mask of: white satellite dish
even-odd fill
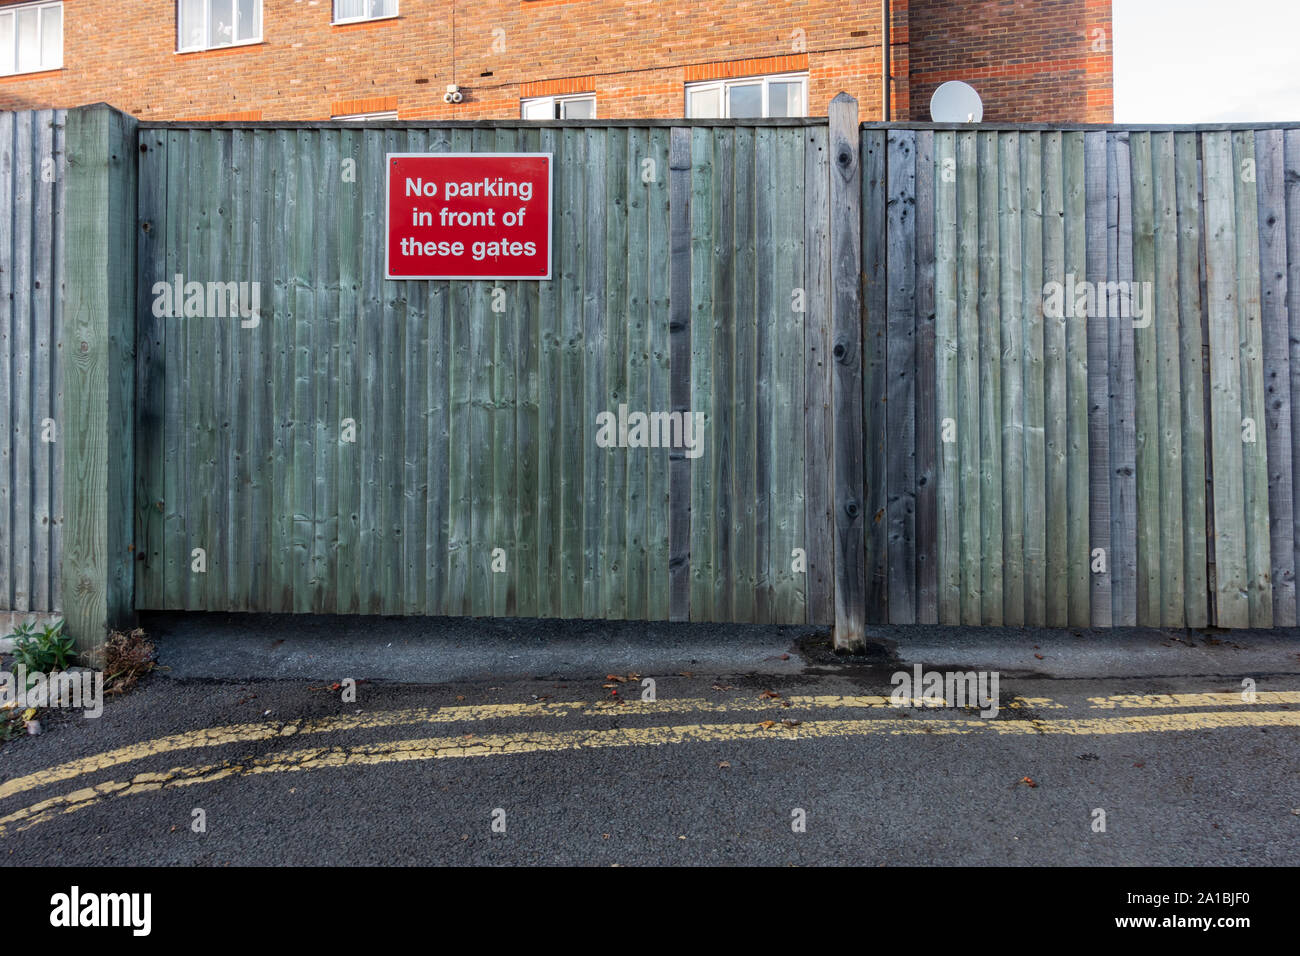
[[[944,83],[936,89],[931,101],[931,112],[932,120],[937,123],[980,123],[983,118],[983,106],[981,97],[973,87],[961,81],[950,81]]]

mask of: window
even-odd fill
[[[541,97],[521,100],[521,117],[526,120],[577,119],[596,119],[596,97],[592,94],[574,96]]]
[[[386,121],[399,119],[397,111],[386,111],[384,112],[364,113],[332,116],[332,120],[342,122],[356,122],[360,123]]]
[[[262,0],[177,0],[177,52],[186,52],[262,42]]]
[[[398,0],[334,0],[334,23],[338,24],[397,17],[398,13]]]
[[[47,2],[0,9],[0,76],[59,69],[63,66],[63,11],[61,2]]]
[[[807,75],[778,75],[689,84],[686,88],[686,114],[688,118],[755,118],[804,117],[807,112]]]

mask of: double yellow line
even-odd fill
[[[1001,736],[1048,735],[1101,736],[1120,734],[1198,731],[1247,727],[1300,727],[1300,711],[1262,709],[1300,704],[1300,692],[1260,692],[1251,703],[1238,694],[1121,695],[1088,699],[1090,709],[1167,709],[1175,707],[1235,707],[1229,710],[1064,719],[990,720],[975,718],[877,718],[853,720],[774,721],[520,732],[435,737],[303,748],[242,760],[139,773],[126,780],[112,780],[47,799],[0,818],[0,838],[115,797],[261,774],[451,758],[766,739],[793,740],[885,736],[995,734]],[[700,699],[587,703],[582,702],[474,705],[416,709],[295,721],[284,724],[242,724],[182,733],[111,750],[0,784],[0,799],[142,759],[176,751],[295,738],[310,735],[424,724],[457,724],[491,720],[696,713],[724,713],[889,708],[892,702],[885,696],[795,696],[790,698],[717,703]],[[1012,709],[1066,709],[1048,698],[1017,698]]]

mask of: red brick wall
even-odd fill
[[[263,44],[190,54],[175,54],[175,0],[65,0],[65,70],[0,79],[0,109],[74,106],[103,100],[144,119],[195,119],[258,115],[267,120],[322,120],[359,101],[393,103],[403,119],[518,118],[520,95],[549,87],[593,90],[600,118],[682,116],[685,84],[690,77],[797,69],[809,72],[809,112],[824,116],[830,98],[843,89],[860,99],[863,119],[880,119],[880,6],[873,0],[779,0],[401,0],[398,20],[331,27],[331,0],[264,0]],[[893,116],[905,118],[919,101],[908,80],[918,69],[909,46],[909,0],[893,0]],[[941,50],[950,17],[931,16],[928,70],[943,70],[950,54],[986,62],[1014,44],[968,32]],[[1054,110],[1063,118],[1081,118],[1079,103],[1047,107],[1040,97],[1074,91],[1031,84],[1002,91],[1009,108],[1028,114]],[[1039,3],[969,3],[977,8],[1050,7],[1079,18],[1085,0],[1049,0]],[[460,105],[443,104],[445,87],[454,80],[466,94]],[[916,7],[952,7],[929,0],[910,0],[914,20]],[[1082,38],[1085,28],[1076,21],[1067,27]],[[1109,60],[1103,92],[1109,93]],[[1110,0],[1103,0],[1108,27]]]
[[[938,85],[950,79],[964,80],[977,88],[985,103],[984,120],[998,122],[1113,122],[1113,94],[1111,0],[910,0],[911,115],[914,120],[929,120],[929,101]]]

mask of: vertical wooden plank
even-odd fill
[[[863,483],[861,496],[856,496],[856,485],[836,487],[836,510],[845,506],[846,496],[860,505],[864,544],[865,623],[889,623],[890,571],[888,564],[888,458],[887,410],[889,326],[888,321],[888,173],[887,136],[884,130],[873,129],[862,132],[859,149],[847,161],[860,158],[862,180],[856,189],[862,217],[854,229],[860,231],[856,245],[863,255],[857,299],[862,315],[857,337],[861,358],[845,352],[850,365],[837,371],[861,378],[863,385]],[[838,164],[842,155],[832,140],[833,155]],[[837,530],[850,516],[837,514]],[[832,217],[837,215],[832,191]],[[835,407],[838,434],[840,409]],[[853,344],[846,339],[842,341],[847,350]]]
[[[1136,493],[1137,623],[1148,626],[1160,626],[1163,602],[1162,579],[1162,508],[1159,358],[1153,294],[1156,279],[1155,212],[1151,133],[1133,132],[1130,138],[1130,163],[1132,190],[1133,248],[1133,286],[1124,300],[1129,307],[1120,320],[1133,331],[1135,383],[1135,435]]]
[[[164,323],[165,367],[175,371],[164,378],[163,467],[162,501],[164,510],[163,531],[163,608],[182,608],[189,569],[188,552],[185,548],[185,517],[183,507],[183,421],[184,320],[179,318],[167,318]],[[182,131],[166,132],[167,193],[164,204],[168,212],[165,231],[166,263],[165,275],[168,282],[175,282],[186,266],[181,245],[185,240],[189,206],[185,201],[190,180],[184,166],[188,152],[188,134]]]
[[[0,430],[0,611],[15,610],[12,593],[13,574],[12,559],[13,527],[12,523],[13,495],[11,470],[13,457],[12,447],[14,427],[10,419]],[[17,214],[12,188],[0,189],[0,303],[10,303],[13,295],[12,268],[14,219]],[[11,311],[6,310],[0,323],[0,395],[5,403],[6,413],[12,414],[10,403],[13,375],[14,332]],[[16,112],[0,113],[0,175],[7,184],[13,182],[15,164],[14,145],[18,116]]]
[[[933,433],[929,440],[936,445],[936,532],[937,624],[952,625],[962,624],[961,490],[961,461],[957,425],[962,406],[959,398],[958,269],[958,192],[957,133],[948,131],[935,133],[934,165],[939,171],[936,179],[931,171],[934,200],[934,289],[932,300],[934,311],[935,384]]]
[[[511,575],[516,588],[513,612],[522,617],[537,617],[539,612],[538,580],[538,502],[540,445],[548,439],[540,429],[540,292],[539,283],[528,282],[517,285],[516,387],[515,434],[517,443],[516,466],[516,511],[514,517],[515,558]],[[530,128],[517,130],[517,150],[527,153],[542,152],[540,130]],[[442,302],[438,302],[438,323],[431,327],[431,347],[436,348],[440,335]],[[432,407],[431,431],[436,434],[441,414],[440,403],[436,402]],[[439,443],[440,459],[445,460],[444,446]],[[431,494],[430,509],[434,509],[436,496]],[[430,321],[434,323],[434,312],[431,308]],[[436,480],[431,473],[431,488]]]
[[[735,129],[733,257],[729,294],[734,298],[734,362],[730,452],[734,463],[730,469],[731,531],[731,586],[730,604],[734,621],[755,622],[760,603],[756,594],[759,565],[766,565],[766,556],[758,557],[758,502],[762,480],[758,475],[759,443],[768,438],[758,432],[760,281],[757,244],[758,240],[757,216],[762,188],[757,181],[755,130],[747,127]],[[828,179],[823,187],[823,195],[830,188]]]
[[[31,605],[34,610],[49,610],[53,604],[51,586],[52,464],[56,443],[47,440],[43,422],[53,417],[53,331],[52,324],[54,277],[53,244],[54,207],[53,176],[44,175],[46,168],[53,174],[54,150],[53,111],[41,110],[30,115],[34,124],[32,165],[37,172],[33,182],[32,223],[32,351],[33,365],[31,373],[32,395],[32,499],[30,505],[32,532],[32,572]]]
[[[706,473],[710,495],[704,514],[693,514],[693,519],[705,519],[711,529],[709,563],[710,575],[699,583],[710,594],[706,599],[712,620],[731,620],[731,531],[732,522],[730,484],[733,455],[730,432],[734,405],[733,378],[733,351],[735,336],[735,305],[733,296],[735,192],[735,130],[721,129],[714,132],[714,152],[712,166],[713,219],[711,243],[712,255],[703,256],[703,268],[712,270],[712,314],[696,315],[692,329],[708,338],[711,348],[711,386],[703,401],[693,401],[692,410],[707,410],[704,453],[693,466],[694,471]],[[695,362],[701,353],[693,353],[693,369],[702,369],[704,364]],[[775,284],[775,272],[768,272],[767,279]]]
[[[403,283],[406,303],[401,373],[403,385],[402,414],[403,426],[401,547],[403,559],[401,580],[402,608],[404,614],[432,614],[427,605],[428,513],[434,506],[428,483],[429,460],[432,450],[429,434],[431,410],[429,380],[432,370],[428,359],[433,322],[428,310],[433,283],[412,281]],[[333,173],[338,163],[337,149],[330,145],[326,149],[325,170],[330,181],[329,209],[338,209],[338,194]],[[397,141],[402,152],[428,152],[429,134],[423,130],[407,130],[405,142]],[[508,551],[507,574],[493,575],[494,583],[500,585],[515,572],[517,557],[511,547]],[[325,490],[324,513],[337,522],[335,507],[330,495],[336,481],[331,481]],[[336,435],[338,414],[333,415],[323,439]],[[330,320],[333,342],[338,340],[337,312]],[[336,278],[332,275],[323,276],[325,286],[332,286]],[[494,443],[494,452],[502,453],[500,435]],[[333,142],[334,131],[325,131],[327,145]],[[514,451],[513,431],[511,427],[509,450]],[[337,374],[326,381],[339,382]],[[337,256],[326,259],[327,267]],[[513,142],[504,149],[513,152]],[[513,485],[513,473],[508,482]]]
[[[978,135],[973,132],[957,133],[957,279],[958,301],[956,320],[958,335],[956,420],[957,442],[959,447],[961,604],[961,624],[977,625],[983,622],[982,484],[980,423],[981,411],[981,391],[980,368],[981,338],[979,301],[981,276],[979,154]]]
[[[1000,160],[997,133],[978,133],[979,174],[979,370],[981,521],[980,561],[982,585],[982,624],[1000,626],[1004,619],[1004,560],[1003,440],[1002,327],[1000,309],[1001,301],[999,188]]]
[[[1012,627],[1025,624],[1025,484],[1026,480],[1024,375],[1025,333],[1023,286],[1020,133],[1011,132],[998,135],[999,174],[998,185],[998,247],[1000,251],[999,314],[1001,329],[1002,376],[1001,413],[1003,528],[1003,623]]]
[[[670,142],[670,306],[669,329],[670,365],[670,399],[673,411],[688,410],[691,402],[692,284],[692,201],[693,131],[689,128],[673,127]],[[691,473],[689,459],[674,454],[670,459],[669,572],[670,619],[676,621],[690,620],[691,615]]]
[[[0,430],[0,611],[15,610],[12,593],[13,574],[12,561],[13,526],[12,521],[13,497],[11,472],[13,453],[14,424],[9,419]],[[14,220],[17,214],[12,188],[0,189],[0,303],[10,303],[13,297],[12,268]],[[7,309],[0,314],[5,321],[0,321],[0,394],[7,414],[12,414],[11,401],[13,374],[14,331],[11,311]],[[0,112],[0,175],[5,183],[13,183],[15,163],[14,144],[18,112]]]
[[[212,367],[215,345],[215,322],[206,318],[206,302],[203,315],[193,316],[187,311],[184,321],[185,333],[185,516],[188,541],[186,549],[186,610],[206,610],[209,574],[215,572],[214,559],[220,561],[213,539],[209,500],[216,492],[213,471],[215,456],[212,400],[215,377],[220,373]],[[191,173],[197,186],[190,191],[191,218],[186,247],[186,283],[213,281],[211,258],[217,221],[214,185],[219,173],[215,142],[217,131],[190,130]],[[206,554],[207,571],[195,562],[197,548]]]
[[[604,585],[609,572],[602,551],[601,525],[605,517],[605,490],[602,486],[603,452],[595,446],[593,431],[595,412],[608,410],[605,367],[605,345],[607,334],[602,313],[606,286],[606,266],[605,255],[608,212],[606,205],[607,147],[610,131],[589,127],[585,132],[587,155],[584,182],[587,191],[583,314],[584,410],[588,425],[581,451],[583,471],[581,502],[582,514],[582,616],[589,619],[603,617]]]
[[[1300,425],[1300,130],[1293,129],[1285,131],[1284,142],[1285,204],[1287,280],[1287,310],[1290,333],[1289,359],[1290,379],[1289,389],[1292,426],[1292,448],[1293,552],[1296,564],[1300,568],[1300,507],[1294,504],[1300,501],[1300,435],[1295,431]]]
[[[1058,380],[1048,373],[1045,355],[1046,341],[1043,310],[1043,236],[1042,133],[1027,132],[1020,135],[1021,230],[1022,288],[1021,297],[1024,325],[1023,393],[1024,397],[1024,613],[1026,625],[1042,627],[1048,623],[1048,594],[1054,585],[1048,570],[1048,522],[1052,520],[1064,543],[1066,507],[1063,474],[1059,486],[1049,487],[1047,471],[1047,414],[1046,394],[1049,380]],[[1061,378],[1059,400],[1052,412],[1059,424],[1060,438],[1064,438],[1064,382]],[[1061,590],[1056,593],[1064,625],[1064,567],[1058,569]]]
[[[834,515],[831,476],[833,419],[831,415],[831,367],[829,205],[829,156],[826,130],[814,127],[805,131],[804,188],[804,256],[806,311],[804,316],[805,374],[804,405],[804,435],[805,533],[803,547],[807,556],[807,624],[814,625],[834,624]],[[746,396],[750,380],[739,372],[746,348],[738,345],[738,379]],[[738,428],[747,429],[746,411],[738,408]],[[737,207],[751,204],[748,191]],[[745,316],[738,306],[738,316]]]
[[[1133,279],[1132,199],[1129,133],[1122,131],[1108,136],[1108,204],[1111,216],[1108,226],[1109,252],[1106,314],[1109,328],[1109,384],[1111,391],[1111,554],[1113,623],[1117,626],[1136,626],[1137,618],[1136,390],[1132,324],[1128,291]]]
[[[935,247],[935,135],[931,130],[917,133],[916,168],[916,388],[916,473],[917,493],[916,516],[917,624],[938,624],[939,585],[938,570],[938,419],[936,415],[936,324],[935,288],[936,270]]]
[[[469,574],[470,613],[477,618],[494,614],[492,556],[497,545],[494,524],[494,390],[495,368],[494,344],[496,336],[495,314],[491,309],[493,283],[480,280],[467,284],[470,305],[469,344],[469,401],[468,423],[470,470],[470,539]],[[471,132],[472,152],[492,152],[495,147],[495,131],[476,127]],[[576,490],[579,528],[582,524],[583,478],[578,477]],[[584,462],[592,454],[585,444],[579,444],[580,453],[575,462],[581,476]],[[573,615],[582,617],[582,609]],[[578,547],[579,556],[586,549]],[[583,579],[580,572],[579,588]]]
[[[33,610],[32,580],[33,554],[33,462],[36,436],[33,432],[33,247],[33,217],[35,194],[39,187],[39,169],[36,165],[34,142],[35,113],[25,112],[15,115],[14,160],[12,184],[14,208],[12,244],[12,278],[10,306],[12,320],[11,409],[13,516],[11,526],[11,581],[14,611]]]
[[[252,304],[252,291],[250,286],[236,286],[247,291],[231,315],[221,324],[226,372],[223,384],[219,431],[225,456],[218,479],[226,484],[222,491],[226,499],[221,536],[227,568],[223,593],[217,593],[225,610],[247,610],[247,593],[250,587],[246,530],[248,526],[246,513],[250,480],[248,463],[249,429],[248,383],[245,361],[246,344],[254,332],[246,326],[241,309]],[[249,178],[249,133],[245,129],[230,130],[228,159],[230,164],[229,192],[222,196],[226,211],[223,217],[224,280],[239,283],[251,282],[251,277],[245,260],[248,211],[252,185]]]
[[[69,112],[67,130],[67,265],[63,338],[69,344],[66,373],[64,498],[69,516],[62,557],[63,607],[66,629],[83,653],[93,653],[112,627],[127,625],[134,617],[132,552],[133,502],[134,311],[136,187],[136,120],[102,105]]]
[[[1158,416],[1160,508],[1160,621],[1163,626],[1183,626],[1186,622],[1184,531],[1182,396],[1185,386],[1181,374],[1177,176],[1173,133],[1157,133],[1152,136],[1155,224],[1155,268],[1154,302],[1143,303],[1147,316],[1153,321],[1158,355]]]
[[[1258,180],[1254,130],[1234,132],[1232,142],[1236,189],[1235,203],[1238,289],[1236,299],[1241,353],[1242,417],[1254,425],[1251,431],[1243,423],[1243,449],[1248,595],[1251,627],[1272,627],[1273,611],[1269,530],[1269,481],[1267,457],[1267,439],[1260,441],[1260,432],[1266,432],[1265,360],[1261,321],[1261,299]]]
[[[165,134],[160,131],[141,131],[140,136],[138,254],[137,268],[136,409],[136,600],[138,608],[163,608],[162,432],[164,405],[166,318],[154,314],[155,283],[173,281],[166,277],[166,223],[167,167]]]
[[[337,540],[336,574],[334,599],[338,614],[354,614],[360,612],[360,596],[358,588],[359,554],[359,512],[361,492],[361,463],[358,443],[346,441],[341,429],[348,420],[360,427],[369,427],[371,423],[360,424],[360,405],[365,387],[360,375],[363,358],[359,349],[363,310],[361,279],[365,244],[360,241],[364,173],[376,173],[363,167],[362,149],[365,133],[361,130],[345,130],[340,134],[339,167],[329,173],[341,178],[335,219],[338,285],[338,370],[336,423],[339,433],[334,436],[337,482],[336,499]],[[354,175],[343,178],[343,163],[352,162]],[[265,134],[259,130],[254,146],[255,152]],[[255,234],[252,239],[255,243],[260,237]],[[259,356],[254,366],[261,365]]]
[[[565,148],[564,134],[558,129],[550,128],[537,131],[541,150],[552,154],[555,210],[554,238],[552,244],[552,279],[538,284],[538,340],[537,413],[539,436],[537,471],[537,617],[555,617],[560,615],[563,590],[561,484],[561,458],[557,447],[562,426],[562,291],[568,284],[568,275],[572,267],[565,241],[571,233],[573,212],[570,205],[566,167],[571,160]],[[449,313],[449,323],[454,327],[455,317]]]
[[[775,221],[774,198],[778,173],[772,150],[772,130],[759,128],[754,133],[755,208],[754,213],[755,244],[754,269],[755,334],[753,351],[755,375],[754,412],[755,431],[753,532],[755,553],[754,592],[754,619],[761,623],[771,623],[775,580],[771,559],[773,533],[773,423],[776,410],[772,393],[774,386],[775,307],[773,299],[779,294],[775,286],[775,257],[773,239]]]
[[[54,124],[55,175],[52,231],[54,272],[51,318],[54,339],[53,348],[53,418],[61,429],[66,420],[64,409],[65,342],[63,337],[65,296],[61,293],[66,287],[66,143],[66,110],[56,110]],[[62,444],[57,442],[53,453],[52,490],[51,581],[51,611],[62,610],[62,546],[64,522],[63,494],[64,488],[64,457]]]
[[[287,130],[278,130],[267,149],[273,187],[266,215],[272,232],[267,241],[271,273],[269,326],[266,337],[271,386],[266,396],[273,423],[270,441],[269,496],[264,517],[270,548],[266,611],[287,611],[292,609],[292,556],[290,547],[292,431],[292,343],[289,255],[297,198],[297,168],[293,160],[292,137]],[[361,527],[365,529],[367,508],[373,509],[374,493],[362,496]],[[376,421],[367,414],[360,423],[361,442],[366,442],[367,425]],[[377,223],[374,198],[369,198],[370,223]],[[362,460],[372,465],[374,459],[362,453]],[[364,567],[373,570],[374,564],[363,560]],[[379,295],[375,285],[368,284],[375,296]],[[362,531],[362,555],[367,535]],[[378,190],[371,188],[371,197],[378,197]],[[374,449],[373,437],[367,443]]]
[[[1069,580],[1069,608],[1068,623],[1072,626],[1089,626],[1092,602],[1090,483],[1092,473],[1090,431],[1089,374],[1091,320],[1085,310],[1081,312],[1076,306],[1065,313],[1065,363],[1067,416],[1065,466],[1067,471],[1068,523],[1067,563]],[[1071,132],[1061,134],[1064,224],[1062,241],[1063,307],[1075,293],[1076,283],[1089,276],[1089,254],[1090,244],[1085,133]]]
[[[1208,582],[1206,470],[1206,412],[1203,318],[1200,271],[1202,253],[1201,204],[1201,182],[1199,166],[1199,133],[1175,133],[1174,137],[1177,216],[1177,288],[1183,460],[1182,483],[1184,506],[1184,599],[1185,621],[1188,627],[1203,627],[1209,624]]]
[[[689,225],[689,208],[682,208],[689,200],[689,134],[661,127],[650,130],[651,147],[660,173],[649,197],[649,255],[652,266],[649,272],[649,408],[667,410],[673,407],[673,384],[681,368],[669,362],[677,356],[672,347],[682,333],[673,334],[673,320],[680,317],[689,322],[689,262],[681,259],[689,256],[688,232],[683,235],[675,228],[678,222]],[[677,513],[677,498],[671,492],[673,477],[679,467],[665,454],[647,455],[648,618],[652,620],[683,619],[690,609],[683,598],[680,619],[673,613],[673,582],[687,582],[689,570],[685,565],[672,566],[674,543],[683,541],[681,519],[686,515]],[[684,249],[674,243],[679,238],[686,242]],[[685,562],[689,556],[686,550],[678,554]],[[686,278],[686,287],[680,287],[681,279]],[[688,352],[681,361],[689,362]],[[671,144],[681,143],[675,151]],[[686,190],[679,195],[678,186]]]
[[[657,157],[653,156],[647,130],[634,128],[627,131],[625,167],[623,174],[626,209],[625,254],[627,265],[625,302],[616,307],[625,311],[627,329],[620,374],[624,377],[624,399],[631,409],[651,411],[649,391],[649,277],[651,266],[649,247],[649,210],[652,194],[658,180],[667,174],[666,168],[661,171]],[[625,530],[621,548],[623,573],[624,617],[629,620],[648,620],[646,587],[648,583],[647,493],[650,462],[656,456],[652,450],[643,449],[627,455],[625,468],[624,519]],[[620,550],[620,540],[613,537],[610,547]],[[663,268],[661,260],[654,268]]]
[[[877,210],[883,205],[885,183],[878,166],[869,173],[860,167],[861,135],[858,128],[858,104],[853,98],[841,92],[829,105],[830,146],[832,159],[831,188],[832,354],[836,362],[831,394],[834,413],[835,558],[836,604],[834,646],[839,651],[859,651],[864,645],[866,597],[865,560],[864,505],[863,415],[864,407],[862,281],[867,281],[871,295],[883,277],[878,269],[864,270],[862,243],[862,191],[865,185]],[[883,136],[874,131],[864,134],[879,162],[884,147]],[[879,230],[867,233],[869,243],[878,244],[884,238]],[[880,322],[879,312],[867,315],[867,321]],[[883,221],[872,214],[868,221],[874,226]]]
[[[1081,138],[1071,142],[1064,133],[1055,131],[1042,134],[1042,284],[1039,309],[1043,322],[1046,480],[1046,624],[1060,628],[1074,623],[1072,598],[1078,589],[1083,622],[1087,621],[1086,374],[1086,319],[1066,318],[1065,297],[1074,293],[1073,278],[1067,290],[1066,247],[1067,229],[1072,233],[1072,253],[1082,249],[1083,223],[1067,217],[1067,192],[1072,202],[1083,195]],[[1045,308],[1048,289],[1061,289],[1060,308]],[[1082,580],[1075,585],[1077,568],[1082,568]],[[1077,169],[1070,164],[1077,155],[1079,162]]]
[[[674,410],[683,414],[700,412],[712,417],[713,379],[714,300],[712,267],[715,250],[714,172],[716,140],[720,134],[710,128],[696,128],[692,137],[691,232],[691,382],[689,405]],[[691,562],[690,619],[694,621],[713,621],[713,480],[706,461],[698,465],[690,461],[690,548]],[[673,449],[672,457],[686,456],[682,449]]]
[[[517,353],[518,329],[524,321],[526,282],[493,283],[490,320],[493,326],[492,438],[492,543],[488,553],[489,560],[497,547],[505,553],[505,571],[499,571],[491,564],[492,614],[498,617],[517,615],[517,587],[522,568],[520,543],[515,535],[519,511],[517,418],[518,390]],[[497,152],[513,152],[517,150],[518,133],[513,129],[497,128],[494,147]],[[497,312],[497,288],[504,291],[503,312]],[[408,339],[412,331],[408,312]],[[407,459],[414,457],[408,445]],[[417,294],[413,291],[410,297],[414,300]],[[421,421],[421,432],[427,426]]]
[[[1217,625],[1236,629],[1251,626],[1247,560],[1248,546],[1244,519],[1245,491],[1242,433],[1242,380],[1239,330],[1235,194],[1236,171],[1231,133],[1214,132],[1203,135],[1206,269],[1209,324],[1214,519]]]
[[[1110,360],[1109,323],[1101,308],[1101,295],[1095,291],[1089,299],[1087,323],[1087,356],[1089,483],[1089,563],[1092,584],[1090,624],[1094,627],[1111,627],[1113,622],[1111,522]],[[1109,259],[1108,137],[1105,132],[1086,133],[1084,142],[1087,282],[1092,290],[1105,289]]]
[[[1263,130],[1255,132],[1260,247],[1261,311],[1266,415],[1269,513],[1273,626],[1295,626],[1297,605],[1293,540],[1294,524],[1292,422],[1290,396],[1290,376],[1287,257],[1287,225],[1285,165],[1285,131],[1281,130]]]
[[[606,261],[605,304],[602,313],[606,320],[604,357],[606,406],[617,414],[620,405],[629,405],[627,362],[630,318],[628,310],[628,277],[631,255],[628,240],[629,145],[627,129],[611,129],[606,132],[608,139],[605,183],[606,233],[603,251]],[[605,494],[601,532],[601,615],[608,618],[628,619],[626,579],[627,542],[630,520],[627,498],[628,473],[633,462],[641,459],[645,451],[617,448],[603,450],[603,482]]]
[[[889,622],[895,624],[916,623],[916,385],[915,374],[916,360],[916,136],[913,130],[890,130],[887,141],[887,303],[886,396],[885,411],[888,454],[886,479],[887,495]]]
[[[567,256],[563,287],[560,396],[562,425],[559,487],[560,491],[562,585],[561,616],[573,618],[581,617],[584,610],[583,593],[585,566],[583,550],[583,463],[592,454],[586,441],[593,437],[588,424],[589,417],[594,425],[595,410],[585,402],[584,355],[584,299],[588,261],[586,246],[588,140],[585,132],[579,129],[564,129],[563,134],[566,161],[564,169],[565,230],[560,241],[569,243],[572,257]]]
[[[807,618],[805,576],[793,572],[794,549],[804,542],[804,418],[800,404],[804,393],[803,314],[795,312],[795,290],[804,288],[803,255],[804,226],[803,215],[804,152],[800,133],[792,128],[776,130],[776,173],[774,234],[775,262],[773,369],[771,530],[770,549],[773,586],[773,621],[783,624],[799,624]]]

